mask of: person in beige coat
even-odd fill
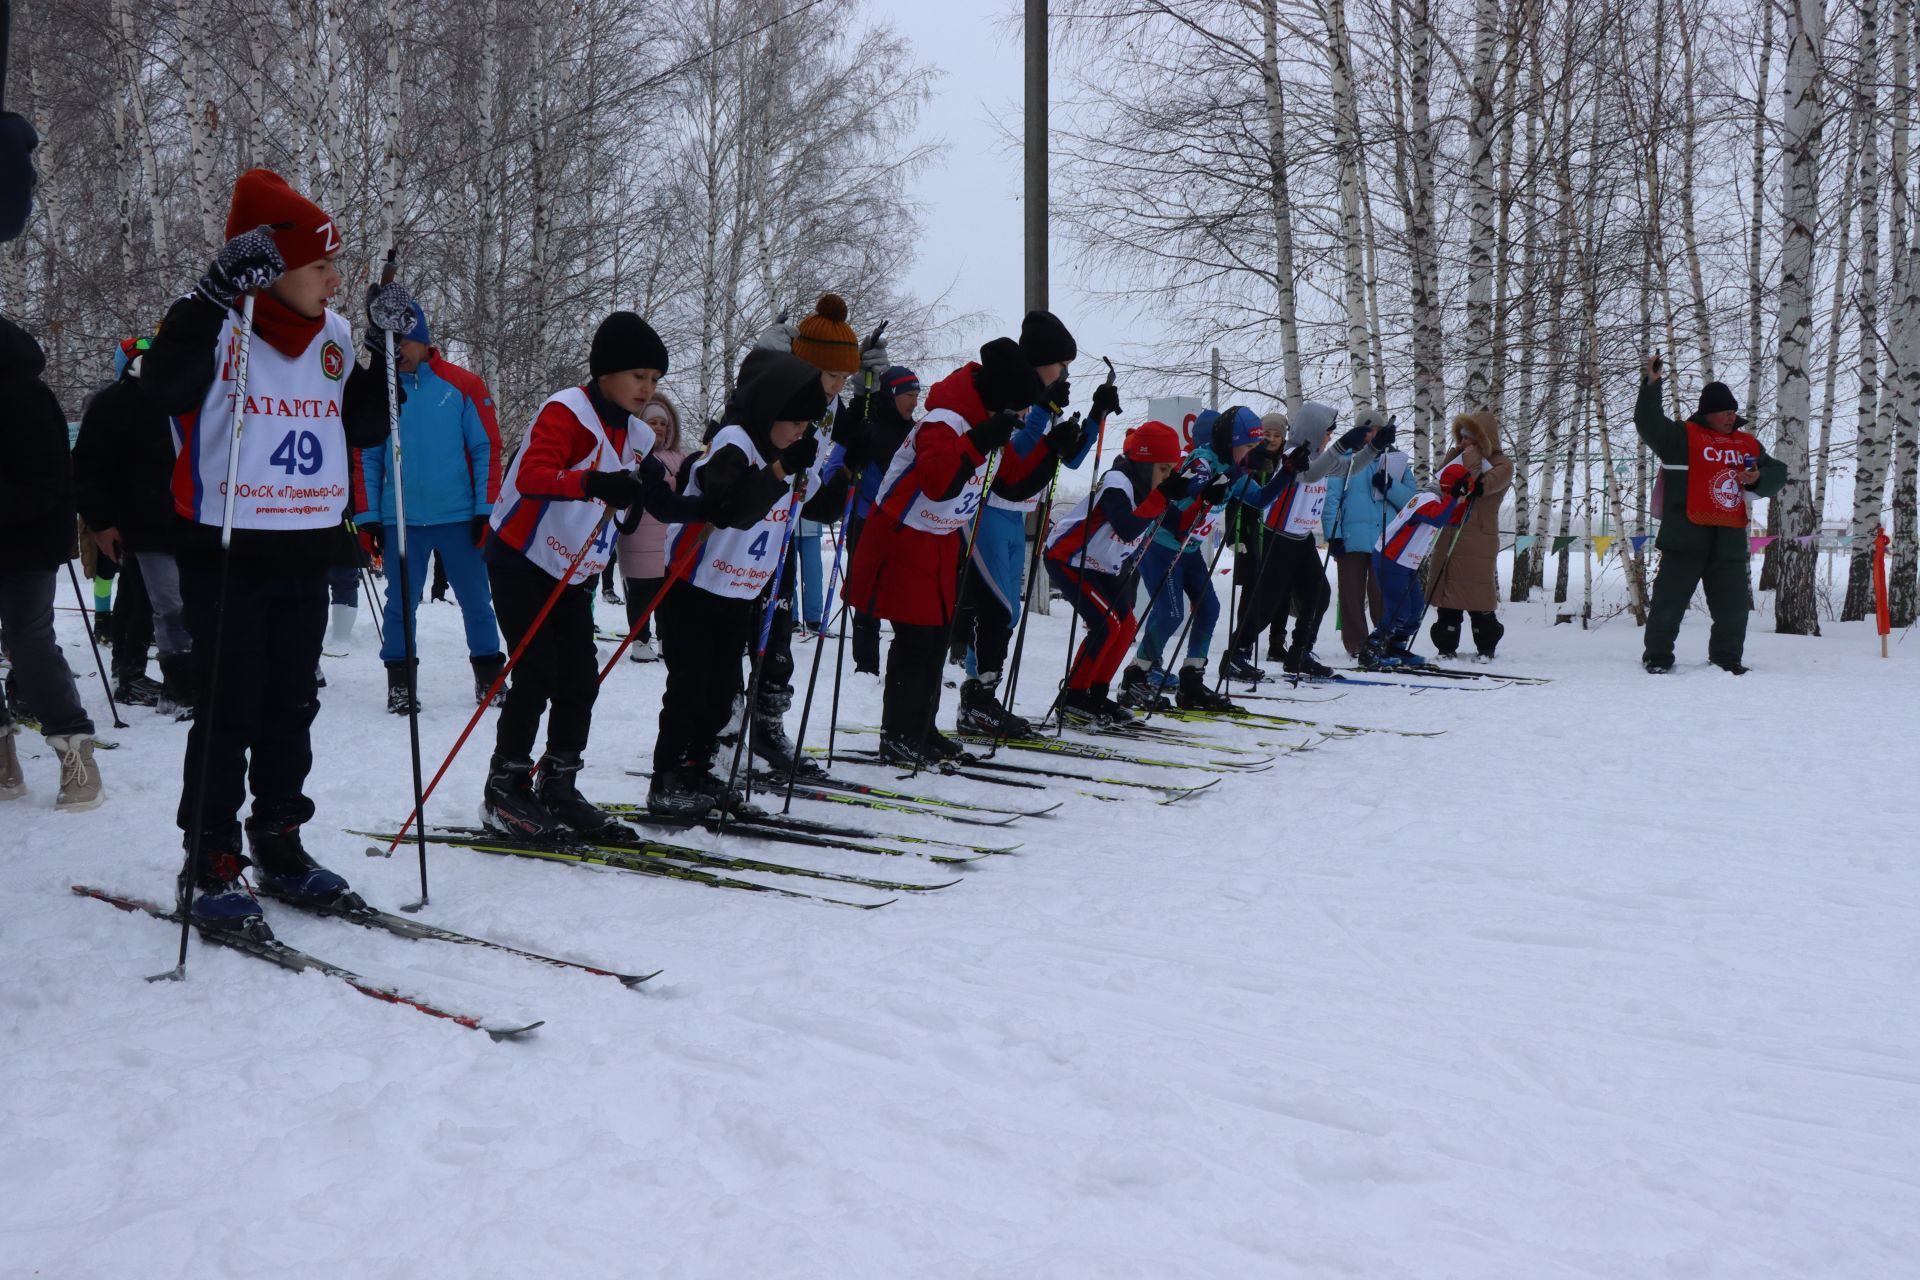
[[[1499,548],[1499,512],[1512,478],[1513,464],[1502,448],[1494,415],[1484,412],[1456,416],[1452,425],[1454,442],[1435,472],[1457,457],[1467,469],[1471,510],[1456,536],[1450,533],[1442,537],[1426,564],[1427,594],[1437,616],[1429,634],[1440,659],[1455,658],[1461,637],[1464,613],[1470,619],[1472,636],[1479,656],[1491,660],[1505,629],[1496,616],[1498,591],[1496,565]]]

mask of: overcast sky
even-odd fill
[[[922,139],[944,139],[948,151],[920,180],[916,195],[927,206],[910,289],[921,298],[945,297],[951,313],[979,312],[988,319],[965,339],[969,349],[1002,332],[1015,336],[1024,308],[1022,164],[1018,150],[1008,148],[994,117],[1016,132],[1022,127],[1023,46],[1019,27],[1004,21],[1016,9],[1013,0],[872,0],[869,13],[891,24],[912,42],[918,57],[941,71],[921,123]],[[1130,330],[1123,317],[1108,317],[1077,289],[1056,247],[1051,275],[1051,306],[1075,335],[1082,355],[1073,370],[1076,406],[1081,408],[1101,374],[1100,355],[1120,356],[1119,343]],[[1062,91],[1069,74],[1055,63],[1055,93]],[[1074,196],[1056,181],[1052,195],[1055,203]]]

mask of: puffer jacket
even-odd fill
[[[1349,552],[1363,552],[1378,549],[1383,530],[1396,513],[1403,509],[1418,488],[1405,456],[1394,453],[1372,459],[1354,467],[1350,478],[1343,468],[1330,475],[1328,494],[1322,517],[1322,530],[1327,539],[1341,539]],[[1372,481],[1384,465],[1392,479],[1384,500]]]
[[[76,534],[74,495],[66,418],[54,394],[41,379],[46,360],[38,343],[26,330],[0,316],[0,401],[7,409],[0,421],[0,571],[56,569],[74,554]]]

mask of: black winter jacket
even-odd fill
[[[0,316],[0,468],[0,571],[56,569],[73,556],[76,546],[75,510],[66,417],[53,393],[41,379],[46,359],[36,339],[12,321]]]
[[[172,552],[176,521],[171,485],[175,456],[170,420],[141,391],[130,374],[98,391],[86,406],[73,450],[75,497],[79,513],[91,530],[118,529],[124,545],[131,551]]]

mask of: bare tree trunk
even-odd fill
[[[1913,413],[1912,403],[1906,399],[1906,371],[1902,363],[1912,355],[1901,350],[1897,342],[1890,346],[1876,414],[1871,422],[1861,419],[1856,432],[1848,575],[1839,617],[1845,622],[1866,618],[1875,608],[1872,585],[1872,537],[1881,525],[1897,421]],[[1912,10],[1909,0],[1896,0],[1892,5],[1893,92],[1889,167],[1888,238],[1891,312],[1897,327],[1907,292],[1907,240],[1910,233],[1909,186],[1909,122],[1912,99]],[[1868,322],[1863,311],[1861,328],[1864,354]],[[1880,335],[1872,334],[1873,352],[1877,361]]]
[[[1763,404],[1764,320],[1765,279],[1762,269],[1765,188],[1768,124],[1766,107],[1774,36],[1774,6],[1771,2],[1760,4],[1762,23],[1751,148],[1749,241],[1748,246],[1748,348],[1747,416],[1757,421]]]
[[[182,37],[181,65],[189,127],[192,181],[203,251],[209,252],[222,242],[222,223],[218,216],[214,176],[213,133],[217,109],[207,95],[207,74],[203,64],[205,44],[210,35],[203,21],[201,5],[194,0],[178,0]]]
[[[1344,0],[1324,0],[1323,14],[1328,34],[1328,63],[1334,109],[1335,148],[1339,159],[1340,216],[1347,359],[1351,399],[1357,404],[1369,403],[1372,385],[1365,302],[1364,246],[1360,212],[1359,175],[1359,123],[1351,70],[1351,45],[1345,17]]]
[[[497,293],[494,264],[500,217],[500,162],[494,150],[496,143],[495,111],[501,51],[499,25],[499,0],[486,0],[483,15],[480,83],[476,87],[476,128],[483,152],[478,162],[479,205],[474,250],[474,348],[477,353],[490,352],[494,360],[481,362],[498,368]]]
[[[1495,185],[1494,180],[1494,49],[1497,19],[1497,0],[1476,0],[1476,35],[1468,107],[1469,231],[1467,258],[1466,368],[1463,402],[1469,412],[1487,409],[1493,379],[1492,314]]]
[[[273,30],[270,7],[249,15],[246,33],[249,60],[246,93],[248,115],[244,162],[249,167],[264,167],[268,164],[265,152],[266,136],[266,90],[267,66],[271,53]]]
[[[1860,266],[1854,305],[1857,313],[1859,388],[1856,419],[1856,447],[1873,434],[1878,420],[1880,386],[1878,294],[1880,215],[1879,205],[1878,132],[1880,125],[1878,99],[1877,0],[1864,0],[1861,6],[1859,72],[1856,79],[1854,127],[1858,132],[1858,178],[1854,193],[1858,202]],[[1822,426],[1813,510],[1817,519],[1824,521],[1831,454],[1831,430],[1833,414],[1832,370],[1838,359],[1829,362],[1828,411]],[[1836,277],[1843,277],[1846,254],[1846,204],[1842,204],[1841,268]],[[1832,339],[1837,350],[1840,329],[1837,316]]]
[[[1297,312],[1297,299],[1284,94],[1280,79],[1277,28],[1278,0],[1260,0],[1263,34],[1261,69],[1266,116],[1268,151],[1267,194],[1275,241],[1276,322],[1280,335],[1286,398],[1289,413],[1297,413],[1304,398],[1304,391]]]
[[[1438,273],[1438,252],[1434,224],[1434,159],[1436,146],[1431,115],[1432,52],[1434,40],[1430,0],[1405,0],[1409,55],[1408,84],[1410,187],[1405,206],[1409,260],[1413,423],[1413,466],[1422,478],[1431,470],[1433,441],[1438,433],[1445,400],[1444,359]]]
[[[382,249],[390,251],[398,246],[398,224],[401,110],[402,94],[399,0],[386,0],[383,18],[383,29],[386,47],[386,100],[384,104],[383,185],[381,196],[384,239]]]
[[[1699,130],[1698,95],[1690,90],[1678,94],[1682,101],[1683,127],[1680,144],[1681,162],[1680,198],[1683,245],[1691,288],[1696,340],[1701,355],[1703,382],[1717,379],[1713,331],[1703,276],[1697,226],[1694,189],[1696,180],[1696,142]],[[1696,82],[1694,26],[1686,0],[1681,0],[1676,9],[1682,49],[1682,85],[1691,88]]]
[[[529,245],[529,267],[532,290],[532,366],[543,377],[548,364],[550,310],[553,287],[550,251],[553,192],[553,164],[549,155],[548,120],[550,106],[551,32],[554,22],[549,18],[553,0],[534,0],[530,7],[535,55],[533,69],[533,100],[528,128],[530,158],[531,235]]]
[[[1811,476],[1813,509],[1817,520],[1824,519],[1824,504],[1831,453],[1832,428],[1836,409],[1838,373],[1847,315],[1847,269],[1850,258],[1852,221],[1857,192],[1856,175],[1866,181],[1869,171],[1856,165],[1872,165],[1872,158],[1862,158],[1861,145],[1862,120],[1857,106],[1851,114],[1843,183],[1839,203],[1838,232],[1835,245],[1835,270],[1824,356],[1823,409]],[[1862,272],[1877,272],[1877,212],[1870,233],[1866,233],[1872,244],[1864,246]],[[1867,148],[1873,148],[1873,139],[1867,139]]]
[[[1820,62],[1825,36],[1825,0],[1795,0],[1789,16],[1789,51],[1784,87],[1785,186],[1781,285],[1778,294],[1781,331],[1776,362],[1778,376],[1777,407],[1779,425],[1776,448],[1792,474],[1785,489],[1772,500],[1780,506],[1779,579],[1775,600],[1776,629],[1781,633],[1818,635],[1819,625],[1814,589],[1815,550],[1795,540],[1815,530],[1807,472],[1811,386],[1807,368],[1814,237],[1816,231],[1821,110]]]

